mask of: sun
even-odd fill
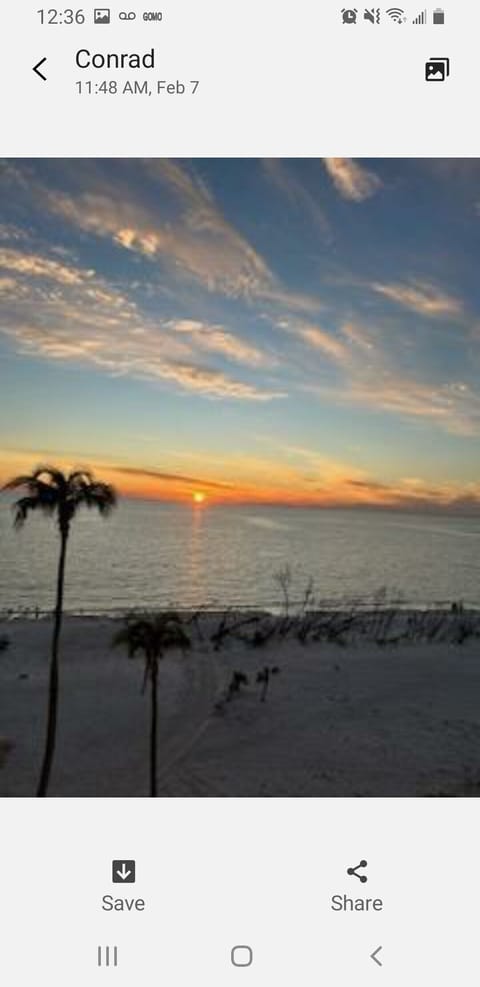
[[[195,504],[203,504],[205,501],[206,497],[205,493],[204,493],[200,491],[195,491],[193,494],[193,500]]]

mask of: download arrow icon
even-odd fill
[[[126,868],[125,864],[123,864],[122,869],[117,870],[117,875],[124,881],[130,876],[131,872],[131,871]]]
[[[112,863],[112,879],[113,883],[135,883],[135,871],[136,869],[134,860],[114,860]]]

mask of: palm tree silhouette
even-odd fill
[[[24,526],[30,512],[37,511],[56,518],[60,534],[60,551],[57,574],[56,599],[49,674],[48,712],[45,748],[40,777],[36,795],[43,798],[47,793],[55,749],[56,737],[59,685],[59,644],[62,621],[66,555],[71,523],[80,507],[98,510],[102,516],[107,516],[117,503],[116,493],[112,487],[96,480],[88,470],[77,470],[67,474],[52,466],[40,466],[30,475],[16,476],[5,485],[4,490],[25,489],[26,494],[18,499],[14,505],[15,515],[14,525],[18,529]]]
[[[143,653],[145,662],[144,689],[149,679],[151,690],[150,696],[151,702],[150,737],[149,753],[150,763],[150,797],[157,797],[157,758],[158,708],[158,665],[167,650],[177,648],[184,650],[190,647],[190,640],[183,627],[179,617],[174,611],[140,616],[127,617],[124,627],[117,632],[113,639],[113,646],[125,645],[131,659],[139,652]]]

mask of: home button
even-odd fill
[[[237,945],[232,948],[231,953],[231,963],[236,967],[248,967],[252,965],[253,961],[253,952],[250,946],[244,945]]]

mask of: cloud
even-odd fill
[[[352,322],[347,322],[342,327],[342,333],[345,338],[347,343],[351,344],[366,355],[371,355],[376,345],[373,333],[364,327]]]
[[[223,473],[236,478],[232,489],[249,501],[290,503],[324,507],[375,507],[405,510],[421,510],[460,513],[465,506],[475,514],[480,514],[480,484],[442,483],[426,483],[418,478],[401,477],[388,481],[373,475],[364,468],[327,456],[320,449],[280,442],[277,435],[256,436],[267,448],[267,454],[262,456],[226,455],[223,460]]]
[[[273,401],[300,387],[331,401],[411,420],[425,421],[454,434],[475,435],[480,429],[479,396],[468,367],[461,369],[462,347],[455,351],[456,378],[451,382],[442,370],[448,326],[423,324],[420,340],[417,322],[401,309],[424,317],[457,319],[465,314],[461,299],[422,278],[354,282],[366,295],[357,311],[341,285],[327,281],[325,300],[314,295],[316,285],[301,273],[298,282],[306,292],[283,284],[260,253],[230,221],[196,167],[162,160],[141,162],[50,162],[47,186],[36,163],[17,165],[19,206],[32,221],[22,234],[13,226],[0,227],[0,294],[2,301],[2,330],[22,352],[52,360],[87,363],[106,373],[158,381],[185,392],[212,397],[258,402]],[[357,162],[328,158],[327,168],[354,202],[380,188],[380,179]],[[264,164],[264,175],[292,206],[306,214],[313,204],[293,165],[275,161]],[[81,256],[92,257],[103,270],[119,272],[122,282],[114,283],[79,262],[68,248],[73,243]],[[279,326],[276,345],[257,344],[259,320],[264,320],[266,338]],[[387,311],[389,322],[373,325],[365,314],[366,309]],[[43,249],[41,237],[54,228],[60,240]],[[235,326],[245,326],[247,331],[231,329],[230,312],[234,312]],[[262,370],[274,370],[278,379],[268,379]],[[212,300],[204,290],[223,296]],[[251,328],[248,321],[252,308],[255,319]],[[476,341],[472,332],[469,341],[472,351]]]
[[[346,352],[345,345],[340,341],[328,333],[316,326],[305,326],[301,325],[296,327],[296,334],[312,348],[321,351],[329,357],[342,363],[346,357]]]
[[[164,472],[158,469],[117,465],[113,466],[108,464],[101,468],[106,470],[124,475],[150,479],[155,479],[163,482],[176,484],[180,483],[195,487],[223,491],[232,489],[232,485],[228,483],[224,483],[204,478],[193,477],[181,474]]]
[[[448,294],[433,284],[416,280],[406,282],[390,283],[374,282],[370,284],[371,290],[422,316],[443,317],[460,317],[463,312],[463,304],[461,300]]]
[[[128,180],[130,161],[107,177],[99,162],[63,163],[62,179],[68,178],[72,188],[68,191],[43,182],[32,172],[28,174],[28,183],[21,168],[9,169],[9,180],[19,186],[41,212],[52,214],[76,229],[93,236],[106,239],[123,249],[161,267],[161,274],[168,273],[173,282],[179,279],[190,279],[207,291],[235,299],[243,299],[250,303],[260,301],[268,306],[283,307],[293,311],[316,312],[320,306],[319,299],[285,287],[264,258],[225,216],[207,186],[191,167],[161,159],[138,162],[135,184]]]
[[[17,283],[15,279],[10,277],[6,277],[0,276],[0,296],[12,296],[15,292],[17,288]]]
[[[408,372],[401,367],[397,353],[378,327],[366,327],[350,321],[342,325],[334,336],[317,327],[293,322],[281,324],[309,345],[310,350],[318,350],[332,362],[340,374],[332,381],[324,377],[311,382],[316,369],[310,365],[310,378],[303,384],[306,390],[320,395],[340,404],[350,404],[380,412],[386,412],[401,418],[424,420],[452,434],[470,436],[480,433],[480,393],[463,380],[428,381],[421,378],[421,370]]]
[[[278,159],[267,159],[262,162],[263,171],[270,184],[276,187],[293,207],[301,210],[304,215],[325,234],[329,233],[330,226],[325,213],[316,197],[312,195],[293,173],[286,163]]]
[[[160,258],[176,269],[197,280],[210,291],[219,291],[233,297],[251,296],[273,287],[274,278],[267,264],[252,246],[224,217],[204,184],[189,171],[170,161],[160,160],[143,162],[145,178],[157,190],[147,207],[131,187],[126,195],[119,180],[106,184],[100,173],[88,180],[73,194],[49,189],[43,189],[43,200],[48,209],[83,231],[114,240],[117,245],[151,259]],[[168,208],[162,191],[168,193]]]
[[[284,396],[284,391],[270,390],[231,376],[219,368],[204,365],[201,358],[204,351],[223,355],[254,368],[266,362],[264,355],[224,330],[214,327],[211,332],[206,325],[183,322],[184,332],[177,330],[183,323],[157,323],[140,311],[133,301],[92,271],[60,264],[48,258],[9,250],[0,254],[0,263],[9,270],[8,276],[0,280],[0,292],[2,296],[2,319],[0,330],[13,341],[20,352],[53,360],[87,362],[114,375],[125,375],[169,382],[187,391],[206,396],[264,402]]]
[[[18,325],[14,329],[5,327],[0,330],[15,340],[20,352],[55,360],[87,362],[115,376],[126,375],[139,378],[172,382],[184,390],[208,397],[240,399],[263,402],[287,396],[284,391],[272,391],[232,377],[220,370],[173,358],[172,351],[175,345],[169,338],[162,340],[161,335],[154,330],[144,330],[140,336],[134,327],[127,327],[114,335],[98,327],[95,335],[81,332],[72,337],[68,329],[62,330],[61,326],[46,329],[38,326]],[[82,321],[77,314],[77,322]]]
[[[79,270],[42,256],[20,252],[16,250],[7,248],[0,248],[0,268],[23,275],[35,278],[45,278],[56,283],[66,285],[82,285],[95,275],[93,270]]]
[[[478,516],[480,512],[480,485],[468,485],[462,488],[460,484],[428,484],[419,479],[402,478],[389,484],[367,479],[362,481],[354,479],[347,481],[354,492],[355,501],[365,506],[390,508],[413,512],[424,511],[428,513],[437,512],[453,514],[471,513]]]
[[[0,240],[5,242],[7,241],[16,242],[23,241],[27,239],[26,231],[9,223],[0,223]]]
[[[268,455],[259,457],[232,452],[223,455],[217,467],[214,461],[211,476],[208,455],[197,455],[203,473],[199,475],[158,468],[87,457],[88,464],[96,474],[118,486],[123,494],[133,496],[190,499],[192,490],[203,489],[216,502],[262,504],[278,503],[295,506],[383,508],[393,510],[480,516],[480,483],[427,482],[417,477],[400,477],[387,481],[349,463],[330,459],[316,449],[286,445],[268,437]],[[46,459],[45,450],[38,451],[0,448],[0,486],[12,475],[27,472]],[[85,465],[85,457],[57,452],[54,460],[61,469],[70,469]],[[220,469],[221,476],[214,475]]]
[[[382,188],[382,180],[373,172],[368,170],[351,159],[345,158],[324,158],[325,167],[334,184],[341,196],[349,200],[359,203],[371,197]]]
[[[166,327],[176,333],[190,337],[198,349],[219,354],[232,361],[252,367],[263,367],[270,366],[276,362],[273,357],[268,356],[255,346],[241,339],[219,326],[211,326],[192,320],[185,319],[167,322]]]
[[[331,461],[316,450],[297,448],[291,451],[309,462],[310,486],[321,499],[324,506],[344,506],[381,507],[416,511],[420,510],[433,511],[461,512],[463,505],[468,505],[476,514],[480,514],[480,484],[440,483],[427,483],[419,478],[401,477],[387,481],[372,476],[367,470],[353,467],[351,464]]]
[[[277,327],[287,332],[294,338],[306,344],[309,350],[317,351],[334,363],[345,365],[350,364],[351,354],[348,344],[349,340],[344,338],[346,334],[344,329],[335,333],[328,331],[314,323],[306,322],[297,318],[287,318],[281,320],[277,323]],[[310,357],[310,368],[313,368]],[[350,333],[351,327],[348,327]]]
[[[156,362],[145,368],[144,375],[173,381],[185,389],[209,396],[221,398],[235,398],[263,402],[285,397],[285,392],[260,389],[253,385],[230,377],[221,371],[205,368],[190,364]]]
[[[469,390],[465,391],[459,390],[463,385],[442,384],[438,385],[425,383],[397,374],[377,370],[373,367],[371,372],[363,377],[359,375],[351,379],[346,397],[348,401],[378,411],[386,411],[399,417],[424,419],[452,434],[468,436],[480,434],[480,396]]]
[[[404,420],[422,420],[453,435],[472,436],[480,434],[480,392],[467,381],[452,375],[443,379],[424,379],[421,366],[415,367],[405,366],[405,355],[409,350],[405,343],[408,337],[405,333],[387,335],[381,326],[370,325],[366,326],[352,320],[340,324],[334,332],[294,318],[278,321],[278,327],[307,346],[309,353],[302,386],[306,392],[313,393],[338,405],[347,404],[379,413],[383,412]],[[322,362],[315,362],[314,352],[321,356]],[[437,310],[441,303],[437,294]],[[429,303],[434,304],[429,294]]]

